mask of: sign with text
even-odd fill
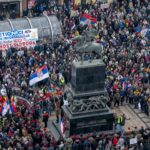
[[[23,30],[19,30],[4,32],[0,32],[0,43],[4,41],[18,39],[22,38],[26,40],[36,40],[34,41],[38,40],[38,34],[37,29],[27,29]]]
[[[8,48],[12,47],[16,48],[27,47],[31,47],[36,45],[36,41],[38,40],[38,33],[37,29],[27,29],[23,30],[19,30],[7,32],[0,32],[0,50],[8,49]]]
[[[131,138],[130,141],[130,145],[138,144],[137,143],[137,138]]]
[[[17,48],[28,47],[34,47],[36,45],[36,41],[27,41],[23,39],[15,39],[17,40],[13,40],[5,43],[0,43],[0,50],[5,50],[11,47]]]
[[[106,4],[101,4],[101,9],[108,9],[109,7],[109,3],[104,3]]]

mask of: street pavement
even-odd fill
[[[130,107],[137,115],[146,125],[146,126],[150,128],[150,116],[148,116],[140,110],[138,109],[134,109],[134,106],[132,105],[130,105]]]
[[[145,114],[140,112],[140,110],[138,110],[138,111],[133,108],[133,106],[126,104],[123,106],[121,106],[117,108],[115,107],[113,110],[113,111],[116,115],[120,115],[125,114],[126,118],[125,127],[124,126],[125,131],[128,131],[129,127],[131,130],[135,128],[133,127],[137,127],[139,130],[141,127],[142,125],[145,129],[146,128],[148,127],[146,123],[144,121],[143,119],[145,119],[146,122],[147,120],[147,123],[150,123],[150,118],[148,118]],[[144,118],[143,117],[144,115]]]

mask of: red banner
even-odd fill
[[[23,39],[17,39],[15,40],[10,42],[10,41],[0,44],[0,50],[5,50],[11,47],[17,48],[28,47],[34,47],[36,45],[36,41],[26,41]]]

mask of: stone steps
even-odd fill
[[[128,105],[137,115],[146,125],[148,127],[150,127],[150,117],[149,117],[144,113],[140,111],[142,110],[136,109],[134,107],[134,105]]]
[[[133,129],[136,125],[138,129],[140,129],[142,125],[145,129],[147,126],[143,120],[141,120],[141,119],[137,114],[137,113],[133,111],[133,108],[131,108],[126,104],[124,105],[117,108],[113,109],[113,112],[117,114],[118,115],[120,115],[125,114],[126,118],[125,126],[124,127],[125,131],[128,131],[128,128],[132,129],[132,127]]]
[[[49,121],[48,124],[48,128],[50,129],[51,133],[56,141],[58,141],[60,139],[61,135],[59,130],[58,127],[56,127],[55,123],[53,121]]]

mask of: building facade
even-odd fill
[[[27,1],[29,0],[0,0],[0,15],[4,16],[4,18],[10,18],[17,17],[17,18],[22,16],[24,10],[27,10],[27,6],[28,2]]]

